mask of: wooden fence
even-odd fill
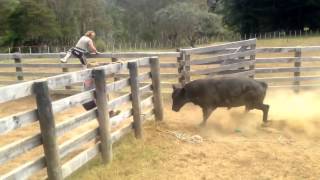
[[[185,49],[180,49],[176,52],[139,52],[117,53],[107,53],[91,56],[89,61],[93,60],[101,63],[121,62],[125,61],[129,58],[136,58],[148,56],[159,56],[160,60],[161,84],[165,92],[169,92],[164,88],[170,88],[172,84],[180,83],[184,84],[192,79],[207,77],[226,76],[237,76],[241,75],[253,77],[268,82],[271,87],[290,87],[297,90],[301,87],[318,87],[320,77],[317,73],[320,68],[317,64],[320,58],[320,47],[311,46],[309,47],[284,47],[256,48],[256,39],[250,39],[248,40],[240,41],[216,45],[212,45],[205,47]],[[77,61],[71,61],[71,63],[63,64],[59,63],[58,59],[64,55],[59,53],[50,53],[46,54],[0,54],[0,60],[8,59],[0,64],[0,84],[4,85],[14,83],[50,76],[56,74],[66,73],[69,71],[74,71],[83,68]],[[127,77],[129,74],[119,74],[119,77]],[[41,61],[33,61],[41,58]]]
[[[320,81],[320,46],[308,46],[306,47],[278,47],[262,48],[258,48],[256,52],[257,53],[255,74],[257,75],[257,79],[267,82],[271,87],[289,87],[294,89],[298,92],[300,88],[309,87],[319,87]],[[269,57],[271,53],[274,56],[272,57],[263,58],[267,54]]]
[[[15,82],[21,83],[0,87],[0,104],[9,102],[29,96],[34,96],[39,107],[0,118],[0,134],[5,135],[16,130],[39,122],[41,131],[38,133],[0,147],[0,165],[3,165],[40,146],[44,146],[45,153],[1,175],[0,179],[11,179],[25,177],[29,177],[38,171],[47,168],[49,178],[58,179],[69,175],[101,151],[103,162],[111,162],[111,155],[112,143],[117,141],[134,127],[136,138],[142,137],[141,123],[146,117],[155,116],[158,121],[162,119],[162,106],[160,89],[169,87],[173,84],[178,83],[184,84],[194,79],[223,76],[249,76],[268,83],[270,87],[288,87],[293,88],[297,91],[303,87],[320,87],[320,47],[284,47],[256,48],[256,39],[242,41],[234,42],[198,48],[180,49],[176,52],[160,52],[110,53],[101,54],[89,57],[100,63],[111,63],[96,68],[88,69],[73,61],[67,64],[54,63],[51,58],[58,59],[62,54],[0,54],[0,59],[11,59],[0,64],[0,68],[4,70],[0,74],[5,77],[14,75]],[[55,101],[50,100],[49,93],[58,89],[73,86],[93,77],[96,85],[96,90],[82,91]],[[96,108],[62,122],[55,124],[55,115],[59,112],[93,100],[95,95],[98,99]],[[56,138],[63,136],[67,132],[91,122],[97,118],[100,125],[94,129],[84,132],[65,142],[58,144]],[[94,139],[99,135],[100,141],[92,146],[65,162],[61,160],[73,153],[80,146]],[[110,117],[107,112],[117,109],[131,103],[129,108],[125,107],[118,116]],[[121,128],[111,132],[110,129],[122,123],[129,118],[134,119]],[[110,100],[106,96],[119,91],[123,92],[117,97]],[[29,81],[28,77],[36,75],[37,80]],[[160,58],[140,58],[144,56],[159,56]],[[49,76],[56,73],[60,75],[40,79],[43,76]],[[38,63],[39,58],[43,58],[44,62]],[[58,71],[47,72],[54,68]],[[136,60],[128,60],[129,58],[139,58]],[[8,68],[12,68],[12,72],[8,72]],[[47,71],[45,74],[39,70]],[[103,80],[107,76],[107,82]]]
[[[182,58],[180,62],[180,70],[182,74],[180,81],[183,84],[190,81],[192,76],[195,79],[204,76],[204,78],[208,77],[225,76],[237,76],[241,75],[246,76],[254,76],[254,71],[256,40],[256,39],[241,41],[226,44],[209,46],[205,47],[188,49],[181,49],[182,54]]]
[[[100,153],[104,163],[110,162],[112,158],[112,144],[117,141],[124,135],[128,133],[133,129],[137,138],[141,138],[143,134],[141,126],[143,121],[150,117],[155,117],[156,120],[162,120],[163,115],[160,86],[160,69],[159,60],[158,57],[142,58],[121,63],[117,63],[101,66],[96,68],[67,73],[60,75],[34,81],[30,81],[0,88],[0,104],[5,103],[27,97],[36,98],[37,108],[0,118],[0,133],[4,138],[6,134],[35,123],[40,123],[40,132],[26,137],[8,144],[0,148],[0,165],[4,166],[9,162],[20,157],[21,155],[31,151],[40,146],[44,147],[44,154],[40,154],[28,161],[0,175],[0,179],[26,179],[32,176],[37,172],[46,168],[48,179],[61,179],[68,176],[86,163],[95,156]],[[49,92],[58,88],[72,85],[92,78],[95,82],[96,88],[66,97],[55,101],[51,101]],[[65,110],[90,101],[97,99],[96,103],[98,107],[80,114],[77,114],[68,119],[56,124],[55,118],[56,114]],[[86,131],[69,140],[59,144],[56,139],[61,137],[65,134],[81,126],[85,126],[94,119],[98,119],[98,125],[94,128]],[[99,140],[95,143],[76,155],[66,161],[62,159],[74,153],[82,145],[94,141],[98,136]],[[130,88],[130,92],[113,99],[105,98],[111,94],[127,87]],[[129,77],[123,79],[115,80],[112,75],[122,73],[128,71]],[[115,116],[110,117],[108,112],[122,106],[127,108],[121,108],[121,113]],[[142,73],[140,71],[142,67],[150,69]],[[111,82],[104,79],[112,77]],[[121,128],[113,129],[124,123]],[[150,83],[141,83],[149,80],[152,82]]]
[[[37,79],[44,77],[49,77],[54,75],[58,75],[64,73],[72,72],[87,68],[86,66],[82,66],[78,61],[73,59],[70,63],[60,63],[59,58],[63,57],[66,53],[50,53],[46,54],[0,54],[0,86],[3,86],[32,80]],[[178,75],[176,71],[177,71],[177,60],[180,56],[180,52],[133,52],[129,53],[106,53],[95,55],[91,55],[89,58],[89,63],[94,61],[99,64],[106,64],[111,63],[124,62],[129,59],[156,56],[160,59],[161,82],[164,87],[171,87],[172,84],[178,83],[177,79]],[[123,77],[127,77],[129,74],[120,74],[117,76]],[[75,91],[69,90],[70,93]],[[58,90],[61,91],[61,88]]]

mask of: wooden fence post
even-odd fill
[[[119,61],[118,58],[112,57],[111,60],[114,64],[115,63]],[[114,74],[114,81],[116,81],[120,80],[120,77],[116,74]]]
[[[177,56],[178,72],[178,77],[179,75],[178,79],[179,83],[183,86],[185,85],[185,78],[184,69],[183,54],[180,49],[177,49],[177,52],[180,52],[180,56],[178,58]]]
[[[22,66],[20,67],[16,67],[16,74],[17,80],[21,81],[24,80],[23,73],[23,71]],[[16,65],[21,65],[21,57],[20,53],[15,53],[13,54],[13,58],[14,60]]]
[[[294,84],[294,90],[297,94],[300,90],[300,81],[299,79],[301,74],[300,70],[301,64],[302,51],[301,48],[297,48],[295,51],[295,59],[294,66],[297,70],[298,71],[294,72],[294,79],[295,77]]]
[[[161,92],[160,75],[160,71],[159,58],[157,57],[154,57],[150,58],[151,71],[153,92],[154,99],[155,115],[156,120],[161,121],[163,120],[163,105],[161,96]]]
[[[106,95],[106,91],[105,72],[102,70],[93,70],[93,74],[95,82],[96,88],[95,94],[96,96],[97,111],[98,111],[97,117],[99,125],[99,132],[101,143],[101,152],[103,163],[108,163],[112,161],[112,151],[111,130],[111,125],[109,116],[108,101]]]
[[[138,71],[138,63],[136,62],[129,62],[128,65],[130,76],[131,95],[133,112],[133,118],[134,122],[133,124],[136,138],[142,138],[143,134],[142,130],[141,111],[141,103],[139,90]]]
[[[256,58],[256,53],[255,51],[253,55],[250,55],[250,61],[255,61],[255,60]],[[256,50],[256,41],[254,44],[250,45],[250,50]],[[256,70],[255,69],[255,62],[254,63],[254,64],[249,66],[249,70],[252,71]],[[254,74],[249,76],[249,77],[254,79],[255,75],[255,71]]]
[[[58,150],[58,146],[56,138],[56,133],[54,115],[53,116],[52,106],[49,94],[48,85],[46,81],[42,82],[35,82],[33,86],[34,93],[36,94],[37,110],[40,126],[44,151],[46,162],[48,177],[48,179],[53,180],[62,180],[62,174],[59,156]]]
[[[184,69],[184,71],[185,75],[184,73],[186,83],[190,82],[191,78],[190,75],[191,65],[191,61],[190,63],[191,59],[191,57],[188,53],[187,55],[186,52],[183,52]]]

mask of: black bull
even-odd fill
[[[186,103],[191,102],[201,107],[203,112],[203,120],[201,125],[205,125],[208,118],[215,109],[219,107],[223,107],[230,108],[234,107],[245,106],[247,111],[254,109],[258,109],[263,111],[263,122],[267,122],[268,117],[269,105],[264,104],[263,102],[266,95],[267,85],[266,83],[257,81],[249,78],[216,78],[212,79],[202,79],[193,81],[180,88],[173,86],[172,100],[173,100],[172,110],[178,112]]]

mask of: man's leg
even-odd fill
[[[85,56],[83,53],[82,56],[79,58],[82,65],[87,65],[87,61]]]
[[[71,56],[72,55],[71,50],[68,50],[65,57],[60,59],[60,60],[62,63],[66,63]]]

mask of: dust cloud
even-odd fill
[[[267,129],[277,132],[286,133],[289,135],[300,135],[310,137],[320,137],[320,91],[303,91],[299,93],[296,93],[291,90],[285,90],[269,89],[265,102],[265,103],[270,105],[269,118],[268,116],[269,122],[267,125],[263,125],[262,120],[262,111],[258,110],[253,110],[246,114],[244,107],[235,108],[228,110],[225,108],[219,108],[215,110],[208,120],[207,125],[203,130],[202,128],[203,133],[207,132],[226,135],[227,134],[235,133],[239,132],[246,135],[256,135],[261,132],[262,129],[266,130]],[[176,121],[182,121],[194,127],[202,121],[202,114],[200,108],[196,108],[194,105],[188,104],[178,113],[171,114],[170,117],[175,116]]]

